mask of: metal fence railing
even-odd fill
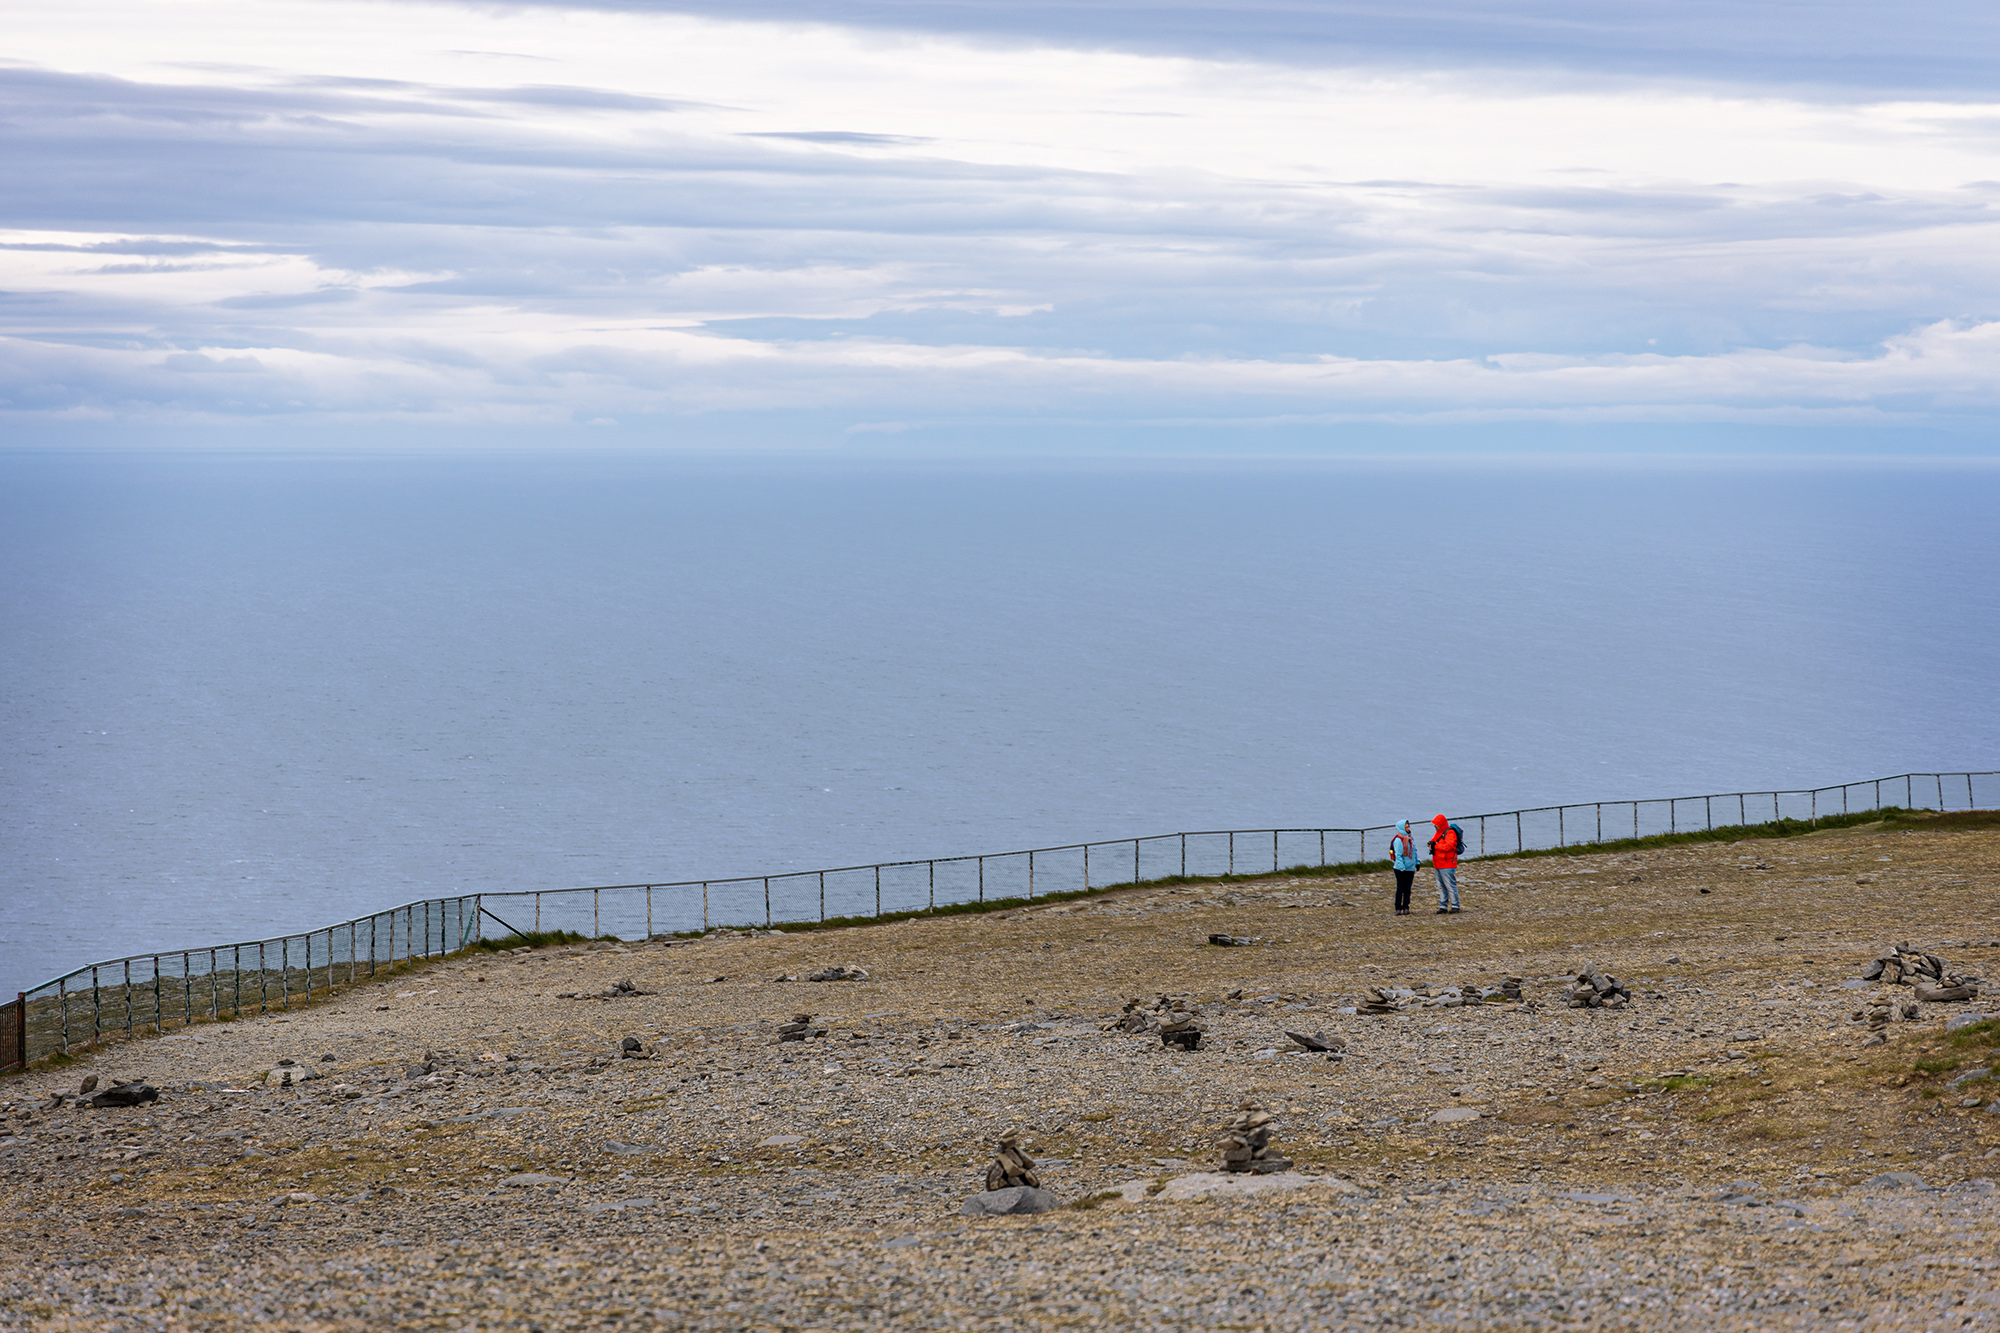
[[[1289,867],[1358,864],[1386,854],[1391,824],[1359,828],[1306,828],[1180,832],[968,856],[922,859],[742,877],[545,890],[498,890],[421,900],[325,928],[264,940],[138,955],[83,966],[0,1004],[0,1070],[111,1038],[288,1007],[423,958],[456,952],[483,937],[488,923],[515,933],[567,931],[592,936],[679,933],[725,925],[764,925],[899,915],[967,903],[1034,898],[1179,876],[1271,873]],[[1572,804],[1458,816],[1474,857],[1787,820],[1807,821],[1887,807],[1945,810],[2000,807],[2000,771],[1910,774],[1825,787]]]

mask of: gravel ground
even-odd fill
[[[2000,1004],[1935,1004],[1866,1047],[1862,990],[1844,985],[1885,941],[1916,941],[1968,974],[1998,974],[2000,832],[1859,829],[1777,841],[1467,864],[1464,915],[1393,917],[1380,880],[1276,878],[1140,889],[1042,908],[807,934],[721,933],[698,941],[473,955],[402,972],[301,1009],[129,1042],[0,1082],[0,1324],[31,1328],[561,1328],[642,1323],[728,1329],[1447,1326],[2000,1328],[2000,1127],[1988,1040],[1944,1021]],[[1005,1219],[960,1216],[1003,1128],[1019,1125],[1063,1211]],[[1279,1177],[1216,1177],[1214,1131],[1249,1100],[1278,1113],[1276,1144],[1300,1169]],[[1192,1005],[1208,1034],[1193,1053],[1107,1027],[1130,996]],[[1389,1017],[1352,1013],[1365,987],[1493,985],[1520,976],[1526,1002],[1459,1004],[1437,994]],[[88,1074],[152,1081],[161,1100],[129,1111],[48,1107]],[[1590,963],[1620,977],[1635,997],[1624,1011],[1563,1008],[1564,979]],[[775,1025],[807,1011],[826,1036],[779,1045]],[[834,963],[866,968],[862,982],[781,981]],[[1338,1057],[1296,1050],[1287,1029],[1345,1041]],[[649,994],[579,1001],[627,979]],[[271,1087],[282,1059],[314,1077]],[[1211,932],[1262,941],[1216,948]]]

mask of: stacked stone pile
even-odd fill
[[[632,997],[649,996],[657,993],[639,988],[631,977],[619,981],[612,986],[600,992],[571,992],[559,993],[557,998],[568,998],[588,1000],[611,1000]]]
[[[1387,986],[1366,991],[1356,1009],[1359,1014],[1385,1014],[1420,1008],[1453,1008],[1488,1003],[1519,1003],[1523,1001],[1522,978],[1509,976],[1497,985],[1466,982],[1450,985],[1417,987]]]
[[[1034,1169],[1035,1162],[1023,1152],[1019,1145],[1019,1130],[1010,1128],[1000,1136],[997,1145],[995,1159],[988,1168],[985,1177],[985,1187],[988,1192],[1018,1187],[1041,1188],[1041,1179]]]
[[[1269,1174],[1289,1170],[1294,1166],[1292,1160],[1278,1154],[1270,1147],[1271,1127],[1275,1119],[1267,1110],[1253,1102],[1243,1102],[1238,1113],[1222,1130],[1218,1140],[1223,1152],[1222,1168],[1225,1172]]]
[[[1133,1034],[1144,1034],[1154,1029],[1154,1018],[1143,1009],[1144,1001],[1136,996],[1127,999],[1120,1014],[1105,1026],[1105,1031],[1121,1031]]]
[[[1887,1028],[1892,1021],[1915,1021],[1922,1011],[1917,1003],[1900,999],[1885,993],[1873,997],[1864,1008],[1855,1011],[1852,1016],[1855,1021],[1865,1022],[1870,1034],[1862,1043],[1868,1047],[1887,1043]]]
[[[1204,1030],[1192,1012],[1175,1007],[1163,1011],[1159,1019],[1158,1031],[1164,1046],[1190,1051],[1198,1049]]]
[[[869,979],[869,974],[865,969],[854,965],[833,965],[808,974],[806,980],[810,982],[855,981],[864,981]]]
[[[1614,977],[1592,966],[1579,973],[1575,982],[1566,993],[1566,1002],[1570,1008],[1623,1008],[1632,998],[1628,989]]]
[[[1919,1001],[1947,1001],[1970,1000],[1978,995],[1978,978],[1960,976],[1949,971],[1946,961],[1937,955],[1916,950],[1907,942],[1883,947],[1861,973],[1862,979],[1892,985],[1912,985]]]
[[[800,1042],[813,1038],[824,1038],[827,1034],[827,1029],[823,1027],[814,1027],[811,1014],[798,1014],[789,1022],[779,1025],[776,1031],[777,1043]]]

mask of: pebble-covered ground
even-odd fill
[[[1869,829],[1777,840],[1468,864],[1459,916],[1391,916],[1387,878],[1253,880],[1138,889],[1078,902],[844,930],[470,955],[403,972],[291,1011],[122,1043],[0,1084],[0,1325],[38,1329],[690,1328],[775,1329],[1534,1327],[1584,1323],[1641,1328],[2000,1328],[2000,1086],[1975,1075],[2000,1061],[1993,1029],[1945,1023],[2000,1003],[1933,1004],[1868,1047],[1855,975],[1882,944],[1909,940],[2000,986],[2000,829]],[[998,1132],[1020,1126],[1063,1210],[1030,1217],[966,1218]],[[1274,1109],[1288,1175],[1218,1178],[1214,1131],[1248,1101]],[[1109,1026],[1131,996],[1191,1005],[1208,1033],[1192,1053]],[[87,1075],[150,1080],[160,1100],[126,1111],[49,1106]],[[1566,978],[1594,963],[1633,993],[1624,1010],[1565,1008]],[[1459,1003],[1435,991],[1522,977],[1525,1003]],[[1419,991],[1392,1017],[1351,1012],[1367,987]],[[809,1011],[826,1036],[780,1045],[776,1025]],[[837,963],[866,969],[866,981],[785,981]],[[1287,1030],[1346,1042],[1338,1057],[1296,1049]],[[580,1000],[628,981],[640,994]],[[1218,948],[1212,932],[1260,941]],[[273,1087],[284,1067],[313,1077]]]

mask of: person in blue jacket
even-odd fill
[[[1397,822],[1396,831],[1391,840],[1392,868],[1395,878],[1395,913],[1401,915],[1409,914],[1413,882],[1418,866],[1408,820],[1403,818]]]

